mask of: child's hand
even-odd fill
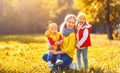
[[[49,50],[49,53],[52,54],[56,51],[54,50]]]
[[[57,55],[57,51],[53,50],[48,51],[51,53],[49,54],[52,54]]]
[[[55,45],[60,45],[62,43],[60,42],[55,42]]]
[[[55,42],[55,45],[61,45],[63,41],[61,39],[59,42]]]
[[[77,43],[76,46],[78,49],[80,47]]]
[[[55,42],[55,45],[60,45],[60,42]]]

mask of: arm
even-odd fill
[[[63,50],[59,51],[56,51],[55,55],[56,53],[56,55],[61,54],[65,54],[65,51]]]
[[[48,40],[51,45],[55,45],[55,41],[52,41],[54,40],[50,37],[48,37]]]
[[[73,33],[69,35],[69,42],[67,48],[63,49],[65,50],[57,51],[53,51],[52,49],[51,54],[57,54],[55,55],[59,54],[63,54],[68,53],[66,54],[73,52],[73,51],[75,48],[76,39],[75,38],[75,34]]]
[[[68,36],[69,38],[68,37],[69,42],[67,48],[64,49],[65,53],[70,54],[68,53],[72,53],[75,49],[76,40],[75,35],[76,34],[72,33]]]
[[[61,45],[63,41],[63,38],[61,34],[58,36],[61,38],[59,40],[61,41],[59,41]]]
[[[52,47],[50,43],[48,41],[48,49],[51,50],[52,50]]]
[[[91,25],[88,23],[87,22],[86,29],[87,27],[90,32],[92,29],[92,25]]]
[[[53,39],[49,37],[48,38],[48,49],[51,50],[54,48],[51,46],[55,44],[55,40],[54,42]]]
[[[60,39],[58,40],[63,40],[63,39],[62,35],[59,35]]]
[[[59,54],[65,54],[65,51],[63,50],[58,51],[54,50],[51,49],[50,52],[50,54],[58,55]]]
[[[78,40],[78,43],[76,45],[78,48],[85,42],[88,36],[88,29],[85,29],[83,33],[83,36],[79,42]]]
[[[63,41],[62,35],[59,35],[59,42],[55,42],[55,45],[61,45]]]
[[[91,25],[88,23],[87,22],[86,28],[91,28],[92,25]]]

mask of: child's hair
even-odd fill
[[[80,16],[83,16],[85,19],[85,25],[86,23],[86,13],[82,12],[80,12],[77,16],[77,20],[80,18]],[[76,24],[76,26],[78,26],[78,20]]]
[[[52,23],[48,25],[48,29],[46,30],[50,31],[54,28],[57,28],[58,30],[58,25],[56,23]]]
[[[86,13],[82,12],[80,12],[77,17],[78,20],[80,16],[84,16],[86,19]]]
[[[58,30],[58,25],[55,23],[50,23],[48,26],[47,31],[45,33],[46,37],[47,36],[51,33],[53,28],[57,28]]]
[[[60,31],[62,31],[65,26],[66,28],[66,24],[68,20],[72,18],[76,21],[76,16],[72,14],[70,14],[66,15],[66,16],[63,23],[62,23],[60,27]]]

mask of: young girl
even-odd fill
[[[61,35],[60,35],[58,31],[58,27],[56,23],[52,23],[50,24],[49,25],[47,31],[45,33],[46,37],[47,35],[48,40],[49,50],[54,50],[59,51],[60,49],[60,45],[61,45],[63,40]],[[52,62],[52,59],[53,55],[49,53],[48,54],[47,60],[48,62],[48,66],[51,67],[53,66],[51,60]],[[58,65],[63,63],[63,62],[61,59],[60,61],[61,55],[57,55],[56,60],[57,58],[56,63]]]
[[[76,50],[77,56],[78,68],[81,69],[82,68],[81,59],[81,53],[83,57],[84,67],[86,69],[88,69],[88,59],[87,54],[88,50],[88,46],[91,46],[90,33],[90,32],[92,28],[92,26],[86,22],[86,14],[81,12],[82,13],[78,14],[77,19],[77,31],[76,35],[77,41],[76,48],[77,46],[77,52]]]

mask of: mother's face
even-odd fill
[[[76,19],[72,18],[68,20],[66,24],[66,27],[69,29],[73,29],[76,21],[74,20]]]

